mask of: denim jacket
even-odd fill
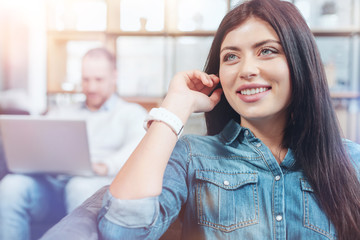
[[[213,136],[185,136],[179,140],[173,152],[165,172],[161,196],[135,200],[122,200],[116,199],[108,192],[103,201],[103,207],[99,215],[99,229],[103,239],[158,239],[176,218],[182,207],[183,226],[182,239],[262,239],[308,239],[315,240],[336,239],[336,232],[333,226],[317,203],[312,188],[301,170],[295,168],[295,160],[290,148],[280,166],[269,149],[247,129],[231,121],[220,134]],[[344,143],[358,173],[360,168],[359,160],[360,146],[345,139]]]

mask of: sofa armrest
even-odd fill
[[[80,206],[73,211],[62,219],[55,225],[51,228],[42,236],[41,240],[58,240],[62,239],[77,240],[98,240],[97,221],[97,216],[101,208],[102,204],[102,200],[104,195],[108,188],[108,185],[99,190],[93,195],[89,198]]]

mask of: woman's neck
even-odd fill
[[[241,117],[241,126],[245,127],[251,130],[253,134],[265,144],[270,150],[279,164],[282,162],[287,152],[287,149],[283,147],[283,143],[284,131],[286,122],[284,118],[283,119],[263,120],[248,120]]]

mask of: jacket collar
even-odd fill
[[[246,128],[241,127],[240,124],[233,120],[230,120],[224,128],[220,134],[223,139],[225,144],[228,145],[232,144]]]

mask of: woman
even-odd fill
[[[360,190],[358,178],[360,147],[349,141],[342,141],[329,94],[324,71],[313,36],[300,14],[292,4],[277,0],[252,0],[235,8],[225,16],[215,36],[209,55],[205,72],[193,71],[177,74],[172,81],[167,95],[162,104],[162,109],[151,113],[147,134],[114,180],[104,201],[104,207],[99,216],[99,228],[103,239],[158,239],[183,208],[183,239],[360,239]],[[206,119],[209,136],[186,136],[177,141],[181,126],[180,122],[185,123],[192,112],[207,111]]]

